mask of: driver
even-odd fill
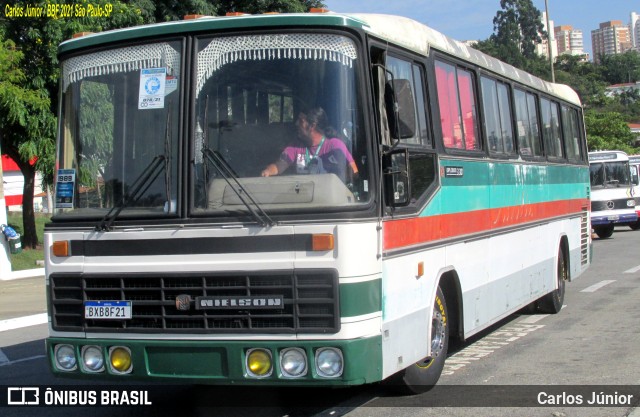
[[[300,113],[296,123],[298,132],[298,136],[302,143],[288,146],[281,153],[279,160],[269,165],[260,174],[265,177],[281,174],[295,164],[296,174],[312,174],[331,173],[336,174],[344,183],[348,174],[354,176],[358,174],[358,168],[351,154],[343,142],[337,136],[336,132],[328,123],[327,115],[321,107],[317,107],[305,112]]]

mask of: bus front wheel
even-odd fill
[[[431,347],[431,356],[424,359],[412,365],[390,378],[389,383],[398,391],[405,394],[417,394],[425,392],[432,388],[437,382],[442,372],[447,354],[449,338],[449,334],[448,315],[446,303],[442,290],[438,287],[434,304],[432,319],[430,343]]]

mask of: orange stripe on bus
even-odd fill
[[[407,219],[389,220],[383,222],[383,250],[391,250],[451,238],[508,227],[570,214],[580,214],[588,207],[589,199],[574,199],[506,207]]]

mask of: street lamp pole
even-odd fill
[[[555,82],[555,78],[553,58],[553,49],[551,44],[552,34],[553,28],[550,27],[550,18],[548,6],[548,0],[545,0],[546,22],[547,29],[548,35],[548,50],[550,65],[552,82],[556,83]]]

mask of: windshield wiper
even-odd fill
[[[96,226],[96,231],[110,231],[113,223],[124,208],[132,202],[136,200],[145,193],[165,167],[164,161],[166,159],[164,155],[157,155],[136,179],[131,186],[131,192],[126,194],[123,198],[120,203],[113,206],[102,219],[99,225]]]
[[[208,148],[204,148],[202,151],[203,155],[217,170],[238,197],[247,208],[257,223],[264,227],[269,226],[273,226],[275,223],[267,214],[247,191],[245,187],[240,182],[237,176],[233,170],[219,153]],[[255,206],[255,209],[251,206]]]

